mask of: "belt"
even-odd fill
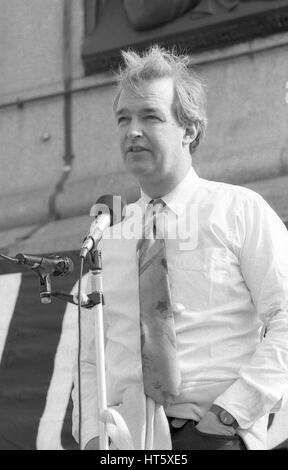
[[[190,419],[177,418],[168,416],[167,417],[170,428],[177,429],[181,428],[188,422],[190,422],[194,424],[192,425],[197,425],[198,423],[197,421]]]

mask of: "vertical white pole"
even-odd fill
[[[93,309],[95,316],[95,341],[96,357],[97,379],[98,405],[98,418],[103,411],[107,409],[106,381],[105,364],[105,354],[104,331],[103,311],[102,300],[102,279],[100,270],[92,271],[91,282],[92,292],[99,293],[100,301]],[[106,424],[99,420],[99,438],[100,450],[108,450],[109,448],[108,436],[106,428]]]

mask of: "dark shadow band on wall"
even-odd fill
[[[82,55],[86,75],[116,69],[120,63],[120,57],[119,50],[131,47],[139,51],[156,42],[166,47],[175,47],[178,51],[194,54],[209,50],[217,49],[249,41],[258,37],[265,37],[288,30],[288,8],[286,0],[236,0],[232,1],[228,0],[134,0],[85,0],[85,34]]]

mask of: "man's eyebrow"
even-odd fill
[[[115,114],[116,116],[122,114],[124,114],[126,112],[127,114],[128,110],[127,108],[121,108],[115,112]]]
[[[151,107],[147,107],[140,110],[141,113],[159,113],[157,112],[161,113],[161,110],[159,108]],[[127,113],[129,113],[129,109],[127,108],[119,108],[115,113],[116,116]]]
[[[157,113],[159,112],[160,114],[161,110],[159,108],[151,107],[146,107],[148,108],[144,108],[142,111],[142,112],[147,113]]]

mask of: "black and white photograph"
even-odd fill
[[[288,0],[0,0],[0,444],[0,450],[97,450],[95,464],[134,467],[144,465],[189,465],[194,463],[193,451],[267,451],[288,450]]]

